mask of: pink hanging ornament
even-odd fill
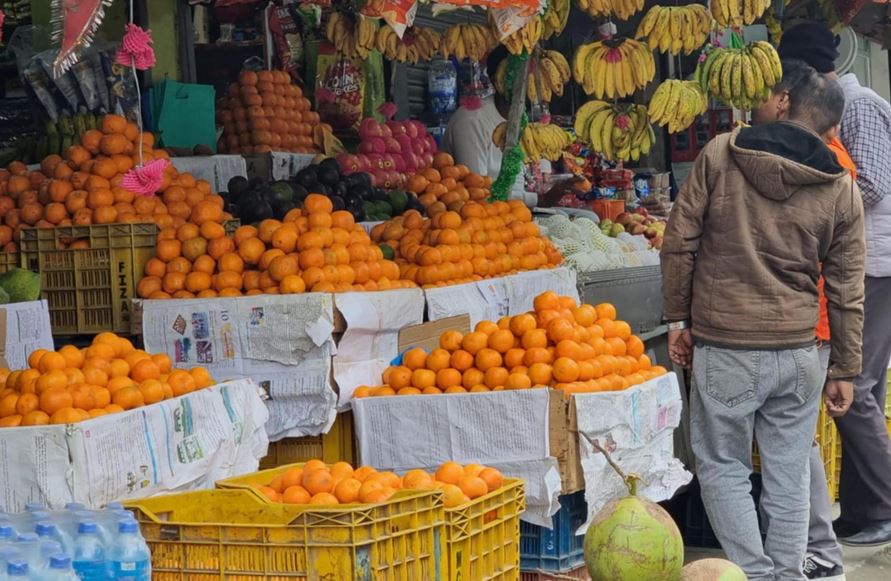
[[[164,172],[169,165],[169,161],[165,159],[157,159],[149,162],[143,166],[139,166],[127,172],[123,177],[121,183],[121,187],[126,190],[141,195],[154,195],[162,185]]]
[[[116,56],[116,62],[121,65],[129,67],[133,65],[139,70],[146,70],[155,65],[156,61],[155,54],[152,45],[151,31],[146,31],[137,25],[129,22],[125,27],[125,33]]]

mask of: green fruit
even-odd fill
[[[739,567],[733,563],[722,559],[710,558],[691,562],[682,569],[681,581],[746,581],[747,577]]]
[[[408,203],[408,196],[404,191],[393,190],[388,195],[388,199],[389,203],[392,208],[394,215],[402,214],[406,208]]]
[[[383,258],[387,260],[393,260],[395,257],[395,252],[392,247],[387,244],[380,244],[379,246],[383,254]]]
[[[8,294],[8,302],[16,303],[37,300],[40,295],[40,277],[37,273],[24,269],[14,268],[9,271],[0,275],[0,287]]]
[[[679,580],[684,559],[683,539],[676,525],[669,514],[657,504],[635,496],[628,496],[608,503],[594,518],[586,533],[584,543],[584,556],[587,569],[593,581],[672,581]]]
[[[389,202],[385,201],[379,201],[374,203],[376,213],[383,215],[389,216],[393,215],[393,208]]]

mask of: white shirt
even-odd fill
[[[492,142],[492,135],[496,127],[505,120],[498,111],[494,102],[494,97],[490,96],[482,99],[482,107],[476,110],[471,110],[461,107],[451,116],[441,142],[441,149],[450,153],[458,164],[464,164],[473,172],[494,178],[498,176],[501,167],[502,153]]]

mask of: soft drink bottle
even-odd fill
[[[74,556],[73,563],[74,571],[82,581],[106,581],[106,552],[98,534],[98,525],[92,521],[80,522],[77,536],[74,542]]]
[[[59,528],[55,523],[48,521],[41,521],[36,524],[35,529],[36,534],[42,539],[51,539],[57,541],[61,547],[61,550],[67,553],[70,553],[72,549],[72,541],[70,537],[59,529]]]
[[[138,524],[135,520],[122,520],[118,526],[118,535],[110,552],[110,561],[112,565],[112,573],[111,578],[117,581],[151,581],[151,556],[148,546],[140,534]]]
[[[49,567],[44,576],[44,581],[80,581],[72,566],[72,560],[68,555],[61,553],[57,553],[50,558]]]

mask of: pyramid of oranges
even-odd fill
[[[423,470],[411,470],[401,476],[389,471],[381,472],[372,467],[364,466],[354,469],[348,462],[339,462],[329,466],[320,460],[314,459],[302,464],[287,468],[265,485],[258,485],[254,488],[271,501],[289,504],[331,505],[348,504],[373,504],[387,501],[399,490],[442,490],[445,508],[454,508],[495,491],[503,486],[504,478],[497,469],[476,464],[461,465],[454,462],[443,463],[433,475]]]
[[[419,200],[430,215],[447,210],[460,210],[461,204],[470,201],[483,201],[489,198],[492,179],[472,172],[464,164],[455,164],[452,156],[445,152],[437,152],[434,157],[431,166],[420,170],[406,180],[405,189],[417,195]]]
[[[240,73],[238,81],[229,85],[227,94],[217,105],[217,121],[224,129],[219,145],[221,153],[264,153],[274,151],[287,151],[303,153],[314,153],[318,151],[313,144],[314,128],[321,126],[318,113],[311,111],[311,103],[303,94],[301,88],[291,83],[290,75],[282,71],[253,71],[245,70]],[[322,124],[330,132],[330,126]]]
[[[0,370],[0,427],[9,427],[73,423],[156,403],[213,385],[215,381],[203,367],[195,367],[188,370],[173,368],[170,358],[163,354],[150,354],[135,348],[129,340],[111,333],[102,333],[96,336],[89,347],[83,348],[67,345],[56,351],[38,349],[29,356],[29,368],[24,370]]]
[[[532,219],[531,211],[519,200],[490,202],[478,201],[461,202],[459,210],[446,210],[429,214],[431,218],[425,219],[416,211],[410,210],[401,215],[374,227],[371,234],[374,241],[393,247],[402,278],[410,280],[424,287],[439,286],[472,281],[524,271],[553,267],[562,261],[562,256],[549,239],[543,236]]]
[[[335,211],[329,197],[311,193],[304,201],[303,208],[291,210],[282,221],[267,218],[256,226],[248,225],[240,226],[230,238],[224,227],[212,220],[161,230],[156,246],[156,256],[147,262],[144,275],[137,287],[138,296],[149,299],[230,297],[244,295],[373,290],[413,287],[413,282],[400,279],[399,268],[395,262],[383,259],[383,252],[348,211]]]
[[[110,114],[102,117],[101,130],[91,129],[82,134],[81,143],[68,148],[63,157],[53,154],[43,159],[39,170],[31,171],[21,162],[14,162],[0,172],[0,249],[11,252],[17,251],[21,228],[140,222],[154,222],[161,228],[178,226],[197,217],[211,218],[219,222],[232,218],[223,213],[224,203],[222,198],[212,194],[209,182],[195,179],[188,173],[179,173],[172,164],[165,170],[158,197],[137,195],[121,187],[123,176],[140,162],[140,151],[143,162],[170,158],[166,151],[153,148],[154,140],[152,133],[143,133],[141,139],[137,125],[118,115]]]
[[[497,322],[485,321],[478,323],[473,332],[464,335],[456,331],[447,331],[440,338],[439,347],[429,353],[418,347],[403,353],[401,365],[391,366],[384,371],[382,386],[361,386],[355,390],[354,397],[482,392],[547,387],[562,390],[567,397],[573,393],[623,390],[667,373],[665,368],[653,365],[644,351],[644,342],[632,333],[629,323],[617,319],[616,309],[612,304],[579,305],[572,299],[548,291],[534,298],[534,311],[514,316],[504,317]]]

